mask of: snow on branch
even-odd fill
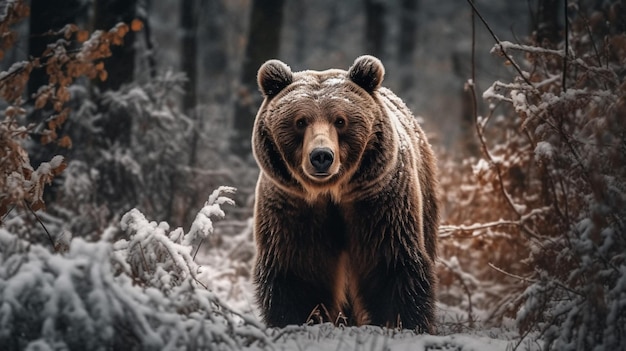
[[[194,277],[201,268],[190,257],[191,248],[183,243],[185,234],[180,228],[170,231],[168,223],[148,221],[140,211],[133,209],[122,218],[121,229],[129,238],[112,243],[111,239],[122,234],[114,227],[106,229],[99,241],[89,242],[79,238],[74,238],[65,254],[52,253],[49,249],[38,244],[30,244],[4,229],[0,228],[0,345],[9,349],[156,349],[160,350],[197,349],[212,349],[237,350],[256,343],[257,347],[264,347],[269,341],[262,326],[250,318],[237,315],[213,293],[202,287]],[[231,201],[220,195],[224,189],[218,189],[207,203],[214,210],[205,212],[205,221],[219,213],[219,205]]]
[[[188,233],[185,237],[185,244],[190,245],[198,239],[203,239],[209,236],[214,230],[211,217],[218,218],[223,218],[225,214],[221,207],[222,204],[234,205],[234,201],[228,197],[220,195],[225,194],[231,194],[235,192],[236,188],[222,186],[215,190],[212,193],[202,209],[199,212],[194,220]]]
[[[493,45],[494,46],[489,53],[495,54],[499,54],[501,51],[512,50],[522,51],[531,53],[542,54],[554,55],[562,57],[564,56],[564,50],[556,50],[548,49],[536,46],[528,45],[517,44],[507,41],[501,41]]]

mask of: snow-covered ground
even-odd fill
[[[266,329],[260,321],[255,307],[250,275],[254,250],[249,222],[224,222],[215,229],[213,220],[224,216],[223,205],[230,204],[228,188],[221,188],[212,194],[188,232],[149,220],[140,211],[133,209],[123,216],[119,228],[109,227],[95,243],[77,237],[61,252],[54,253],[43,244],[30,244],[4,228],[0,228],[0,350],[115,349],[186,350],[220,349],[227,350],[389,350],[506,350],[517,342],[517,334],[507,327],[496,329],[467,328],[458,322],[461,312],[443,305],[439,306],[440,323],[438,335],[417,334],[409,330],[386,329],[372,326],[352,327],[339,327],[329,324],[291,326],[281,329]],[[205,248],[194,262],[195,242],[205,237]],[[19,224],[20,218],[16,216],[5,221],[7,229]]]
[[[271,342],[271,349],[282,350],[427,350],[473,350],[477,351],[508,350],[520,344],[519,348],[527,351],[541,348],[531,340],[520,343],[513,321],[497,328],[488,328],[480,325],[481,316],[486,318],[486,313],[474,311],[474,316],[477,321],[473,328],[467,327],[467,321],[462,321],[467,312],[454,307],[438,304],[439,327],[437,335],[417,334],[408,330],[385,329],[373,326],[353,327],[337,327],[331,324],[292,326],[281,329],[268,329],[264,331]],[[216,230],[203,251],[197,256],[197,261],[202,267],[198,276],[225,304],[247,318],[260,322],[254,298],[254,290],[251,280],[252,260],[255,253],[250,221],[244,223],[227,221],[216,223]],[[255,343],[245,348],[251,350],[267,349],[267,345]]]

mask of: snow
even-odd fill
[[[5,71],[1,71],[0,74],[0,81],[4,80],[5,79],[9,76],[25,69],[32,64],[28,61],[20,61],[12,64],[10,68]]]
[[[482,174],[486,172],[490,169],[490,166],[488,161],[484,159],[479,159],[477,163],[476,164],[472,166],[472,168],[474,175],[478,175]]]
[[[325,85],[329,85],[332,86],[336,85],[340,85],[345,83],[345,78],[338,77],[334,77],[332,78],[327,79],[321,84]]]
[[[545,158],[550,159],[553,157],[554,153],[554,149],[550,143],[545,141],[541,141],[537,143],[537,144],[534,151],[535,155],[538,159]]]
[[[461,224],[442,227],[455,244],[465,249],[467,240],[490,240],[491,227],[528,226],[530,256],[518,264],[531,266],[532,283],[522,294],[510,293],[507,302],[518,320],[489,331],[481,322],[487,319],[486,311],[471,311],[477,316],[475,329],[453,320],[469,315],[465,305],[439,306],[439,335],[423,335],[374,327],[292,326],[282,329],[267,329],[258,321],[250,275],[254,246],[249,219],[243,229],[225,233],[216,219],[228,218],[231,188],[218,188],[200,209],[189,229],[172,227],[133,208],[109,227],[95,218],[107,208],[82,209],[80,214],[101,227],[90,241],[75,236],[53,212],[39,213],[39,218],[57,228],[55,242],[63,235],[64,252],[54,252],[53,248],[23,235],[30,213],[2,217],[0,225],[0,348],[33,350],[80,349],[297,349],[301,350],[378,349],[498,350],[513,349],[518,342],[517,326],[531,322],[539,337],[547,339],[544,349],[619,349],[623,344],[626,309],[626,257],[623,231],[625,194],[623,164],[623,121],[612,115],[624,110],[616,87],[623,86],[623,52],[613,51],[600,66],[594,63],[608,52],[591,34],[576,46],[575,25],[571,27],[572,48],[567,56],[568,74],[563,76],[559,66],[565,51],[501,41],[491,52],[502,50],[516,54],[506,65],[476,62],[487,70],[490,82],[509,64],[532,73],[520,72],[531,84],[518,77],[507,82],[495,81],[482,95],[489,105],[489,117],[478,117],[479,127],[491,133],[486,150],[493,153],[493,161],[472,159],[474,180],[457,184],[459,190],[476,189],[468,199],[458,199],[467,210]],[[178,135],[199,125],[178,112],[167,91],[156,84],[151,90],[136,86],[102,95],[107,106],[94,105],[89,89],[72,87],[72,96],[83,95],[74,122],[93,135],[100,135],[104,117],[95,111],[125,109],[131,111],[134,129],[165,123],[164,134],[136,131],[131,152],[114,145],[102,156],[113,165],[143,181],[161,174],[145,165],[172,165],[160,155],[175,158],[185,154]],[[455,140],[458,114],[454,88],[465,79],[469,72],[454,73],[450,57],[469,57],[468,30],[458,30],[469,16],[458,5],[429,2],[420,7],[419,19],[441,18],[441,25],[419,27],[423,42],[410,65],[394,63],[395,54],[389,55],[389,86],[397,85],[397,77],[413,72],[419,83],[403,95],[442,128],[442,138]],[[312,64],[338,67],[362,48],[359,41],[348,42],[361,20],[351,10],[361,5],[346,2],[345,7],[333,7],[329,19],[312,12],[317,28],[306,33],[283,29],[283,35],[296,37],[290,42],[305,43],[306,51],[288,55],[305,57],[290,62],[308,67]],[[97,192],[98,178],[107,177],[85,162],[71,160],[64,174],[64,194],[80,206]],[[6,176],[7,187],[21,199],[28,193],[23,184],[28,182],[40,198],[48,181],[63,164],[60,155],[40,165],[29,178],[16,171]],[[481,280],[477,271],[457,252],[440,260],[454,270],[464,284],[478,286],[470,298],[479,299],[488,294],[499,295],[500,284]],[[545,193],[531,193],[540,179],[525,178],[520,186],[507,173],[501,185],[483,182],[499,169],[506,171],[525,163],[521,156],[527,156],[529,168],[540,164],[553,184],[542,184]],[[485,195],[497,199],[503,195],[518,216],[502,216],[500,212],[482,222],[473,217],[479,211],[473,202]],[[83,45],[76,57],[87,59],[103,37],[96,31]],[[0,79],[17,76],[31,69],[29,62],[21,60],[0,73]],[[516,130],[530,133],[528,143],[517,143],[505,122],[522,118]],[[319,37],[337,37],[343,51],[328,56],[327,45],[319,45]],[[486,15],[497,13],[505,6],[498,2],[484,2]],[[492,252],[486,242],[481,252],[468,254],[471,260],[485,254],[510,255],[506,252]],[[198,170],[188,165],[169,168],[165,176]],[[490,116],[503,105],[514,107],[516,115]],[[230,115],[230,109],[221,106],[209,114],[213,126],[217,116]],[[28,111],[11,105],[4,110],[6,116],[22,116]],[[499,33],[510,26],[510,17],[519,17],[519,11],[502,17]],[[344,77],[332,77],[321,83],[327,87],[346,83]],[[155,181],[156,186],[134,189],[149,195],[165,187]],[[528,239],[506,230],[497,235],[523,242]],[[200,85],[224,88],[224,82],[206,78]],[[130,206],[159,206],[159,198],[150,203],[141,199]],[[536,261],[552,245],[558,248],[555,254]],[[162,84],[183,78],[169,71]],[[398,21],[391,21],[390,39],[396,38]],[[521,343],[519,349],[538,349],[545,345]],[[477,81],[467,80],[467,85],[481,86],[487,82],[478,75]],[[408,140],[404,134],[395,137],[403,150]],[[296,99],[313,99],[312,95],[295,91]],[[583,53],[590,43],[598,45],[599,51]],[[460,230],[469,234],[458,241],[452,234]],[[204,97],[221,94],[199,88]],[[450,54],[451,47],[462,41],[459,52]],[[158,31],[176,33],[171,28],[152,27]],[[229,67],[222,72],[227,77],[236,76]],[[217,164],[226,156],[222,152],[212,164]],[[395,99],[386,108],[398,110]],[[65,209],[72,221],[77,214]],[[615,44],[607,33],[605,43]],[[583,340],[593,333],[597,340]],[[225,135],[222,127],[210,127]],[[538,217],[545,223],[536,227]]]
[[[422,334],[417,336],[414,332],[393,330],[369,326],[338,328],[328,324],[309,326],[293,326],[280,330],[271,330],[269,335],[276,334],[274,348],[278,350],[302,350],[311,351],[342,350],[392,350],[396,351],[447,350],[488,351],[502,351],[510,347],[511,341],[491,338],[484,336],[465,334],[455,334],[442,336]],[[251,351],[258,348],[246,348]]]
[[[496,53],[500,50],[514,50],[521,51],[529,53],[543,54],[547,54],[554,55],[562,57],[564,56],[564,50],[556,50],[546,49],[541,47],[528,45],[516,44],[509,41],[501,41],[500,43],[495,45],[491,50],[492,54]]]
[[[91,242],[74,237],[65,254],[55,253],[38,244],[28,244],[4,229],[0,229],[0,345],[18,345],[22,349],[40,350],[64,348],[94,349],[107,345],[112,348],[137,344],[145,349],[180,350],[189,348],[235,350],[325,350],[350,349],[425,350],[506,350],[514,339],[505,331],[486,334],[477,332],[447,333],[444,319],[448,312],[442,311],[441,335],[417,334],[411,331],[368,326],[356,327],[336,327],[330,324],[266,329],[259,320],[253,305],[252,287],[249,280],[234,272],[246,260],[236,256],[254,251],[250,237],[251,223],[238,235],[223,239],[224,244],[211,250],[198,260],[212,263],[202,267],[191,258],[193,240],[189,236],[207,238],[215,235],[213,221],[224,216],[223,205],[233,205],[228,195],[235,190],[228,187],[220,187],[212,193],[187,234],[182,228],[171,229],[168,223],[149,220],[136,208],[122,216],[119,229],[107,228],[99,241]],[[121,234],[122,238],[116,241],[111,240]]]

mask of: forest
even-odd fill
[[[305,0],[2,0],[0,8],[0,350],[345,350],[626,350],[626,5],[620,0],[435,1],[431,0]],[[279,58],[295,70],[349,68],[356,56],[375,55],[385,64],[384,85],[405,101],[428,136],[438,159],[442,220],[439,229],[437,332],[425,335],[409,330],[315,322],[314,312],[304,325],[269,329],[260,321],[251,280],[255,249],[252,231],[252,204],[259,170],[252,156],[250,140],[254,118],[262,100],[255,81],[258,68],[268,59]]]

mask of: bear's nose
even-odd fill
[[[309,156],[311,163],[315,169],[316,173],[326,173],[333,162],[334,156],[332,150],[328,148],[314,148]]]

